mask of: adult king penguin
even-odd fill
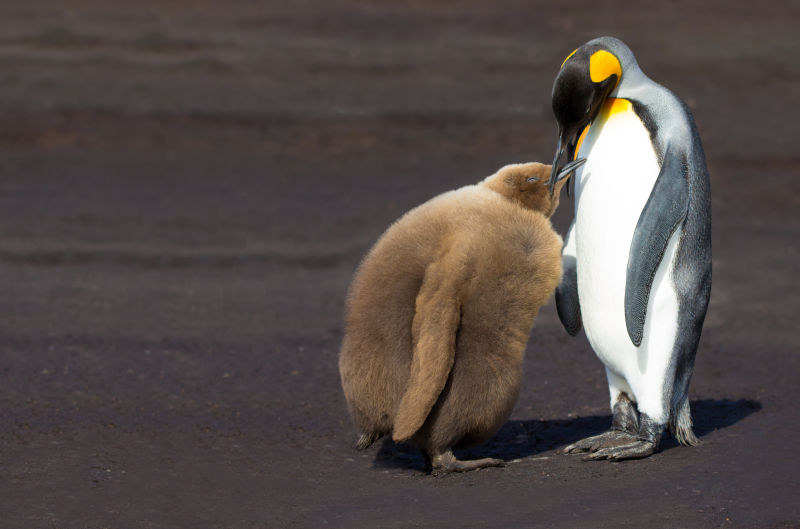
[[[552,102],[560,131],[550,182],[553,186],[561,167],[578,157],[586,159],[585,165],[574,174],[575,213],[563,250],[563,279],[556,292],[557,311],[566,330],[573,336],[583,327],[590,344],[606,368],[613,417],[610,431],[579,441],[565,448],[566,453],[589,453],[588,459],[620,460],[647,457],[657,449],[665,427],[684,446],[698,443],[691,427],[688,388],[711,289],[711,242],[710,185],[701,142],[690,111],[676,95],[648,78],[640,69],[630,49],[617,38],[603,37],[589,41],[567,56],[554,82]]]

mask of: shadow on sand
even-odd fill
[[[478,447],[455,451],[458,458],[468,459],[494,457],[508,461],[528,457],[570,444],[576,441],[605,431],[611,423],[611,415],[599,415],[560,420],[513,420],[506,423],[493,438]],[[751,400],[705,399],[691,402],[692,417],[694,422],[694,431],[699,439],[711,432],[728,427],[761,409],[760,403]],[[419,450],[408,444],[394,444],[388,436],[383,442],[374,460],[376,466],[387,468],[397,468],[424,469],[424,460]],[[660,448],[663,452],[679,445],[666,431]]]

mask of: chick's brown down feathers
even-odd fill
[[[442,194],[409,212],[391,226],[368,253],[356,273],[348,293],[344,336],[339,362],[342,384],[351,415],[363,438],[373,440],[390,432],[395,441],[413,441],[430,460],[456,446],[481,442],[494,434],[509,416],[519,391],[524,351],[535,316],[561,279],[561,238],[553,231],[549,218],[558,204],[558,190],[551,196],[546,184],[551,166],[534,163],[507,166],[480,183]]]

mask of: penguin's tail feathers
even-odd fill
[[[674,408],[669,421],[668,427],[671,434],[681,445],[688,446],[694,446],[699,444],[700,442],[693,432],[692,427],[692,423],[689,404],[688,397],[684,397],[678,406]]]

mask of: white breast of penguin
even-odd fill
[[[631,342],[626,329],[624,311],[626,273],[633,233],[659,173],[660,165],[648,131],[635,113],[629,101],[610,98],[588,131],[580,147],[578,157],[586,157],[587,161],[578,174],[576,182],[575,218],[578,288],[584,326],[588,339],[602,361],[614,372],[625,377],[635,393],[642,394],[633,386],[657,384],[660,394],[660,381],[648,379],[663,377],[675,336],[677,320],[677,301],[670,272],[680,233],[677,229],[670,242],[652,285],[642,344],[638,350]]]

